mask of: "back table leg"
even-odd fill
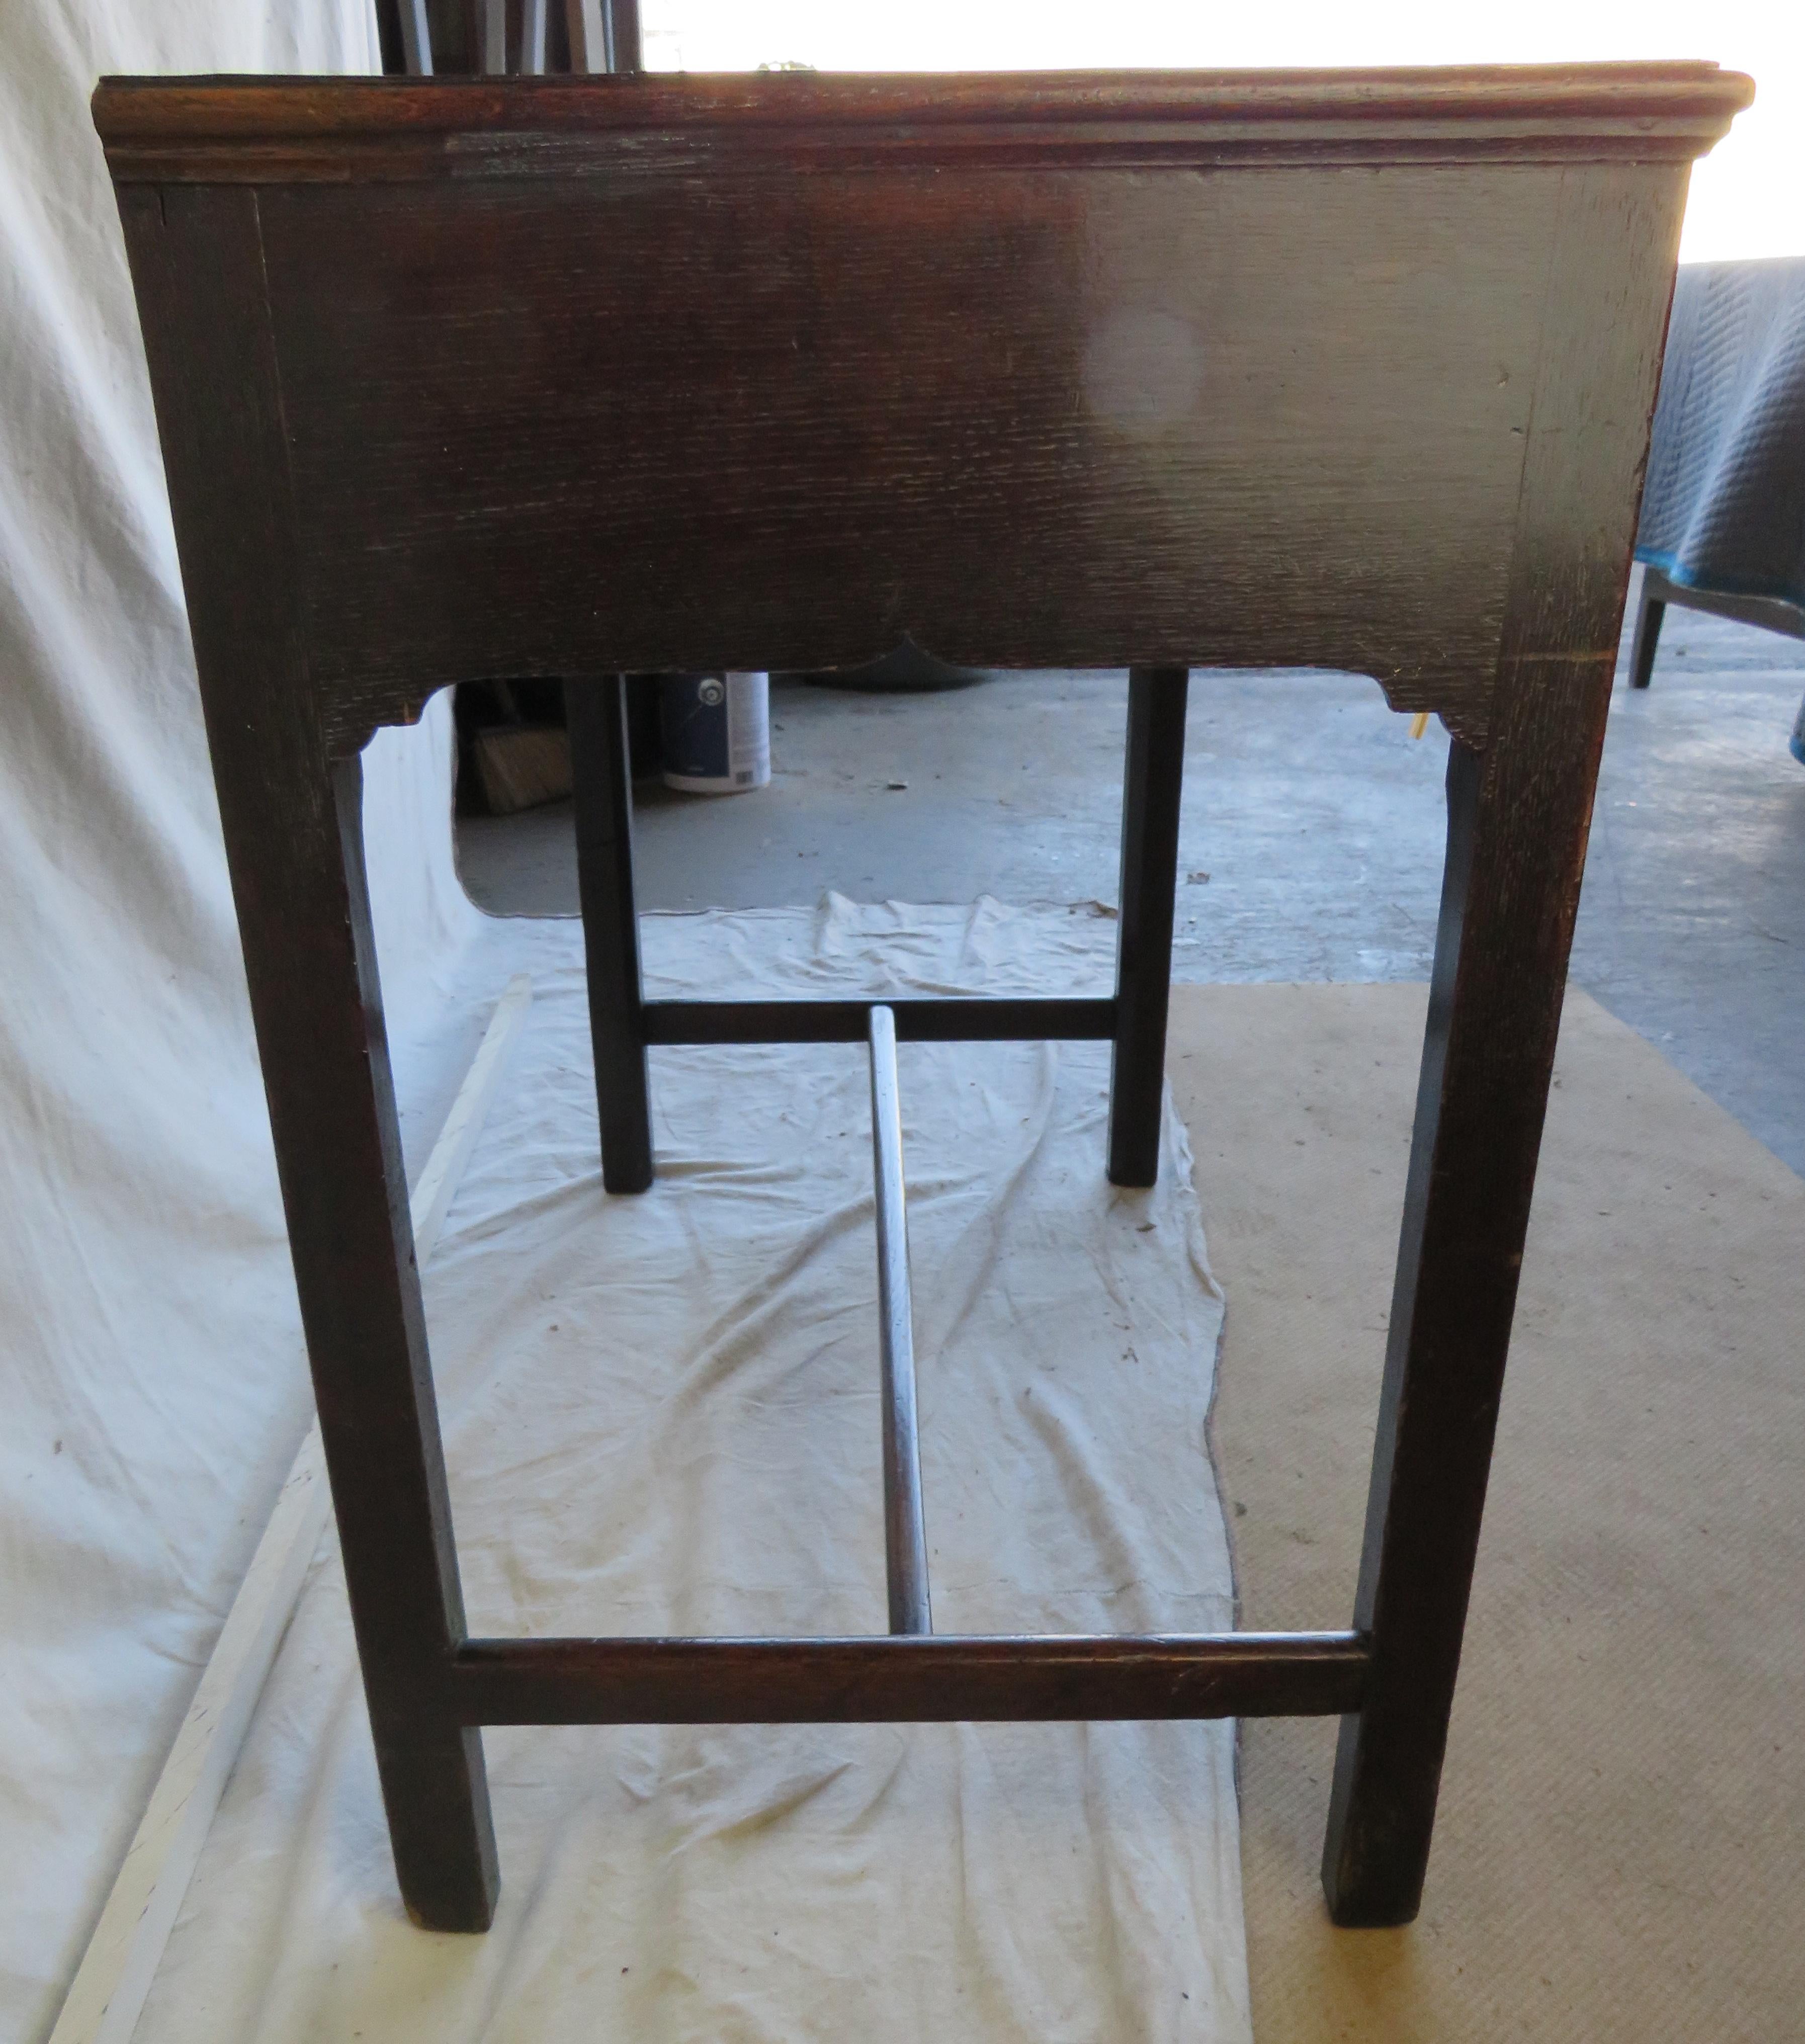
[[[1116,1023],[1112,1068],[1108,1176],[1118,1186],[1150,1187],[1158,1174],[1189,670],[1184,668],[1141,668],[1131,670],[1123,797]]]
[[[1333,1919],[1342,1926],[1399,1925],[1416,1915],[1427,1864],[1561,1008],[1609,684],[1608,668],[1511,716],[1484,757],[1455,743],[1448,768],[1449,847],[1354,1621],[1371,1639],[1371,1673],[1365,1708],[1342,1723],[1323,1863],[1323,1881]]]
[[[632,854],[632,789],[623,676],[608,676],[567,683],[565,694],[571,751],[580,897],[605,1190],[613,1193],[636,1193],[649,1189],[653,1176],[647,1052],[643,1026],[640,967]]]

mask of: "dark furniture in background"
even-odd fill
[[[639,0],[374,0],[384,73],[414,75],[632,72],[642,67]]]
[[[1805,639],[1805,258],[1686,266],[1678,272],[1635,551],[1645,565],[1631,661],[1632,685],[1649,686],[1665,608],[1673,604]]]
[[[1631,686],[1643,690],[1650,685],[1665,610],[1671,605],[1696,610],[1805,640],[1805,610],[1785,601],[1738,595],[1674,582],[1659,567],[1646,566],[1639,594],[1631,661]]]
[[[497,1723],[1338,1715],[1342,1719],[1323,1877],[1336,1920],[1408,1920],[1420,1899],[1604,725],[1688,165],[1748,100],[1748,83],[1703,64],[1373,74],[109,83],[95,107],[117,185],[147,347],[354,1621],[401,1890],[424,1924],[477,1930],[490,1922],[497,1876],[478,1727]],[[1345,1631],[1276,1635],[947,1638],[927,1623],[905,1493],[889,1516],[893,1636],[756,1641],[467,1637],[413,1258],[361,856],[359,751],[436,690],[466,678],[560,674],[606,772],[579,818],[608,1183],[643,1185],[652,1168],[645,1105],[647,1045],[701,1040],[871,1039],[881,1164],[891,1107],[881,1097],[888,1029],[899,1037],[1034,1034],[1112,1038],[1116,1047],[1111,1171],[1144,1183],[1153,1166],[1185,669],[1312,664],[1372,675],[1397,709],[1439,712],[1452,739],[1448,855],[1369,1507],[1352,1622]],[[647,1003],[637,986],[618,676],[625,670],[849,667],[905,638],[974,667],[1133,667],[1120,986],[1113,1000],[1033,1003]]]
[[[374,0],[382,68],[390,75],[527,75],[634,71],[641,68],[642,40],[637,0]],[[470,682],[455,690],[458,741],[457,804],[459,814],[503,814],[570,795],[573,776],[562,686],[556,677]],[[662,763],[658,706],[659,676],[643,675],[628,678],[633,771],[641,775],[655,772]],[[578,763],[592,783],[602,766],[586,759]]]

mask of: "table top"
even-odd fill
[[[1753,94],[1750,80],[1706,62],[1369,70],[871,75],[801,72],[452,79],[209,78],[108,78],[94,94],[94,115],[118,180],[237,179],[544,174],[580,168],[609,145],[685,133],[738,153],[774,153],[816,162],[848,153],[1001,161],[1023,156],[1181,163],[1262,158],[1555,159],[1576,156],[1689,159],[1707,149]]]

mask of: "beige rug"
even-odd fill
[[[1248,1723],[1241,1754],[1244,1880],[1257,2044],[1522,2038],[1771,2043],[1805,2036],[1805,1185],[1588,997],[1569,997],[1424,1906],[1419,1923],[1401,1932],[1335,1932],[1327,1921],[1316,1876],[1335,1728],[1322,1720]],[[1421,987],[1316,986],[1175,989],[1169,1068],[1192,1142],[1212,1261],[1230,1302],[1214,1431],[1246,1626],[1342,1625],[1350,1607],[1425,998]]]

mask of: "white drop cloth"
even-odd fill
[[[1247,2023],[1231,1727],[1221,1724],[506,1729],[486,1734],[504,1877],[500,1916],[487,1937],[429,1936],[406,1923],[394,1886],[336,1548],[328,1535],[252,1727],[141,2024],[140,2042],[629,2038],[1245,2039]],[[534,971],[536,1003],[426,1280],[470,1622],[474,1632],[879,1632],[885,1627],[867,1064],[858,1046],[672,1050],[653,1054],[658,1182],[637,1199],[603,1194],[576,927],[517,924],[485,947]],[[1105,1181],[1106,1045],[904,1045],[900,1053],[935,1620],[941,1631],[1212,1629],[1231,1623],[1230,1564],[1204,1435],[1222,1308],[1208,1270],[1183,1128],[1168,1112],[1158,1188],[1119,1193]],[[830,897],[819,909],[647,919],[651,989],[701,995],[1085,990],[1106,982],[1114,926],[1081,912],[865,908]]]

